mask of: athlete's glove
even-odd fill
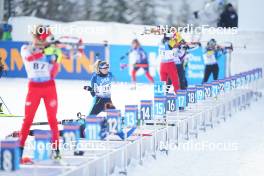
[[[93,97],[95,96],[95,93],[92,87],[88,86],[85,86],[83,87],[85,91],[86,90],[90,92]]]
[[[55,55],[56,59],[55,61],[58,63],[61,63],[62,59],[62,53],[61,49],[51,46],[48,47],[43,50],[43,54],[48,55]]]
[[[91,91],[93,90],[92,87],[88,86],[84,86],[84,88],[83,86],[84,90]]]

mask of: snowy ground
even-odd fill
[[[264,162],[264,122],[263,113],[264,99],[261,100],[252,104],[250,108],[236,114],[225,123],[223,122],[213,129],[201,134],[197,140],[194,139],[183,144],[179,148],[169,153],[169,156],[161,155],[156,161],[152,159],[148,160],[144,164],[143,166],[138,166],[130,171],[130,176],[159,176],[163,175],[172,176],[178,175],[183,176],[256,176],[262,176],[264,172],[263,164]]]
[[[262,176],[264,172],[262,165],[264,162],[264,131],[264,121],[263,114],[264,98],[253,103],[250,108],[236,114],[230,119],[226,123],[222,122],[213,129],[209,129],[206,133],[201,132],[198,140],[193,139],[180,145],[179,148],[172,148],[168,156],[161,154],[158,155],[158,160],[154,160],[150,158],[146,159],[143,166],[137,166],[129,169],[129,175],[134,176],[158,176],[162,175],[201,176]],[[58,119],[71,118],[76,118],[76,112],[80,111],[87,114],[92,99],[88,92],[86,92],[81,88],[87,83],[84,81],[73,81],[57,80],[57,87],[59,102]],[[19,115],[24,115],[24,103],[27,91],[27,79],[0,79],[0,95],[5,101],[12,113]],[[130,91],[130,84],[119,84],[113,85],[113,102],[119,109],[123,109],[125,104],[138,104],[141,99],[150,99],[153,95],[153,91],[150,85],[139,85],[136,91]],[[0,139],[3,139],[6,134],[13,130],[19,130],[22,122],[22,118],[1,118]],[[35,121],[45,121],[47,116],[42,101],[36,115]]]

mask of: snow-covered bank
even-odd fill
[[[264,136],[262,135],[264,132],[264,121],[263,114],[264,98],[259,101],[252,103],[251,107],[245,111],[242,111],[236,114],[226,122],[223,122],[213,129],[201,134],[197,140],[188,141],[188,146],[208,144],[213,145],[224,145],[226,146],[225,150],[221,150],[221,147],[217,148],[199,148],[187,150],[182,147],[179,150],[171,151],[168,156],[162,155],[156,160],[149,160],[145,162],[143,166],[138,166],[135,168],[131,169],[130,176],[163,176],[161,175],[173,176],[177,175],[184,176],[263,176],[264,170],[262,165],[264,162]]]

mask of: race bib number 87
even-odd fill
[[[27,69],[28,77],[31,78],[49,77],[50,77],[50,71],[49,64],[48,62],[34,61],[35,62],[31,62],[27,63],[29,68]]]

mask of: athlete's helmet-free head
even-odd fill
[[[132,39],[132,48],[135,49],[136,49],[140,47],[140,43],[139,43],[138,39],[134,39],[133,41]]]
[[[215,48],[217,44],[216,40],[212,38],[213,39],[210,39],[207,43],[207,47],[210,48]]]

